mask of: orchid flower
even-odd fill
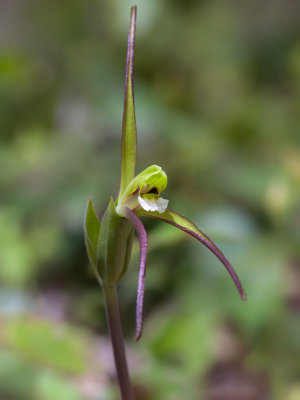
[[[90,262],[102,286],[110,287],[117,286],[127,269],[131,253],[132,242],[135,228],[140,244],[140,260],[137,295],[136,318],[136,340],[140,339],[142,332],[142,316],[148,242],[147,234],[140,217],[149,217],[172,225],[180,229],[196,239],[203,244],[218,258],[228,271],[242,299],[247,299],[239,279],[230,263],[215,243],[192,222],[187,218],[168,208],[168,201],[160,196],[162,191],[167,187],[167,176],[161,167],[154,165],[148,167],[137,175],[135,173],[137,138],[134,100],[133,79],[133,71],[136,13],[136,6],[131,9],[131,16],[128,40],[122,133],[121,170],[121,180],[119,194],[115,200],[111,199],[101,221],[97,217],[92,199],[90,198],[86,209],[84,229],[85,241]]]
[[[136,340],[140,339],[142,332],[142,317],[148,240],[146,231],[140,217],[150,217],[170,224],[182,230],[202,243],[221,261],[231,276],[242,299],[246,301],[246,296],[238,277],[228,260],[214,242],[193,223],[185,217],[168,208],[169,201],[160,196],[163,191],[167,186],[167,175],[159,165],[151,165],[135,176],[135,171],[137,139],[133,83],[133,71],[136,13],[136,7],[132,7],[131,12],[127,54],[122,132],[121,169],[121,178],[119,194],[115,201],[112,197],[101,220],[97,216],[92,198],[88,202],[84,219],[84,237],[89,260],[103,291],[107,318],[114,356],[119,387],[122,400],[133,400],[133,393],[129,377],[116,288],[127,270],[131,254],[134,231],[136,231],[140,245],[140,261],[137,294],[136,317]]]

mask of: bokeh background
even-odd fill
[[[206,0],[137,0],[138,10],[135,67],[135,90],[138,136],[137,172],[156,162],[168,173],[169,185],[164,194],[170,201],[170,207],[190,218],[212,237],[232,262],[245,286],[249,300],[242,302],[223,266],[202,246],[170,226],[145,219],[150,241],[146,286],[144,335],[138,345],[134,341],[136,292],[139,252],[135,242],[130,268],[119,289],[120,301],[131,372],[137,399],[186,400],[300,400],[300,394],[300,100],[300,3],[296,0],[228,1]],[[88,196],[92,194],[99,216],[103,213],[110,196],[118,193],[120,169],[120,143],[125,61],[130,7],[132,3],[126,0],[1,0],[0,5],[0,298],[0,397],[4,400],[113,400],[118,398],[107,333],[101,292],[88,264],[83,242],[82,219]]]

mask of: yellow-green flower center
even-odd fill
[[[157,211],[162,214],[166,209],[168,205],[168,200],[159,197],[160,193],[167,187],[167,176],[160,166],[152,165],[136,176],[127,186],[122,197],[118,201],[118,205],[125,205],[133,210],[140,207],[148,211]]]

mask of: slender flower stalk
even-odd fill
[[[129,377],[117,297],[117,286],[126,272],[130,258],[134,233],[136,231],[140,245],[140,264],[137,293],[136,318],[136,341],[141,338],[143,326],[143,305],[148,243],[147,234],[140,217],[149,217],[172,225],[180,229],[196,239],[207,247],[221,262],[229,273],[242,299],[246,301],[246,295],[235,271],[225,256],[209,237],[187,218],[168,208],[168,200],[160,197],[161,192],[167,187],[167,176],[160,166],[152,165],[135,176],[137,131],[136,126],[133,83],[133,70],[136,16],[136,6],[131,9],[126,68],[124,106],[122,127],[121,178],[119,194],[116,200],[111,198],[107,208],[101,220],[97,217],[92,198],[89,199],[84,218],[84,238],[89,259],[102,289],[105,300],[107,318],[114,356],[119,387],[122,400],[133,400],[133,395]]]
[[[115,286],[110,286],[112,287],[102,285],[105,302],[106,314],[108,324],[109,332],[112,344],[115,363],[116,367],[117,377],[119,385],[122,400],[132,400],[134,399],[131,385],[129,375],[126,358],[124,342],[121,323],[120,317],[118,300],[116,288]]]

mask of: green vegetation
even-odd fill
[[[137,399],[190,400],[201,398],[207,400],[226,399],[220,395],[225,385],[240,391],[239,400],[250,390],[254,399],[297,400],[300,392],[299,373],[299,303],[300,138],[299,131],[300,70],[299,7],[295,2],[262,2],[166,1],[137,1],[138,11],[135,68],[135,91],[138,139],[137,171],[156,163],[168,172],[168,188],[163,192],[171,207],[189,218],[211,236],[232,262],[247,291],[248,303],[240,302],[226,273],[209,251],[172,227],[145,220],[149,241],[148,269],[145,292],[144,333],[140,342],[134,345],[136,292],[139,254],[138,244],[134,242],[132,259],[119,291],[125,338],[129,349],[129,361]],[[0,74],[1,143],[0,148],[0,323],[0,399],[51,399],[111,400],[119,397],[110,380],[112,372],[103,301],[86,256],[82,234],[83,210],[91,193],[100,214],[107,206],[107,193],[118,195],[120,167],[120,142],[126,40],[130,3],[126,1],[56,2],[50,0],[19,2],[12,0],[1,5]]]

